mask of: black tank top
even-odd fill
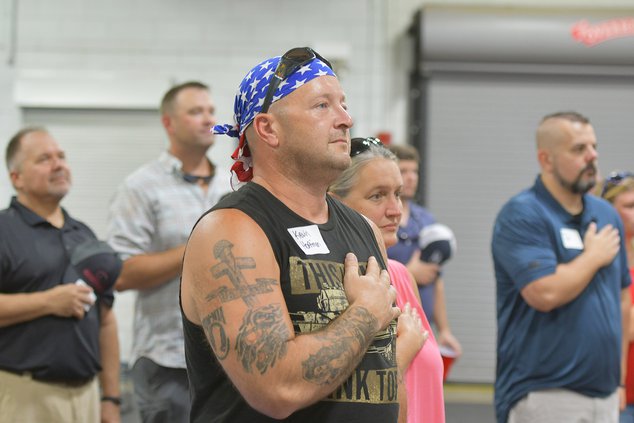
[[[371,228],[360,214],[328,196],[329,221],[322,225],[316,225],[297,215],[260,185],[249,183],[223,199],[210,210],[233,208],[241,210],[255,221],[267,236],[280,268],[280,283],[296,334],[306,333],[322,328],[344,311],[349,305],[343,288],[344,258],[347,252],[355,252],[363,273],[369,256],[375,256],[383,269],[385,265]],[[394,321],[386,330],[377,335],[358,366],[347,381],[326,398],[289,416],[285,422],[365,422],[396,422],[398,413],[397,394],[396,344],[395,340],[396,326]],[[191,422],[270,422],[279,421],[263,415],[249,406],[235,388],[215,358],[201,327],[187,320],[183,315],[186,356],[192,401]],[[319,236],[311,232],[316,226]]]

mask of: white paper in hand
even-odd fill
[[[90,288],[91,288],[90,295],[91,304],[84,304],[84,308],[85,312],[89,311],[91,307],[95,302],[97,298],[93,290],[85,281],[80,278],[74,284],[86,286]]]

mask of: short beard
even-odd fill
[[[582,169],[574,181],[570,182],[566,181],[559,173],[559,172],[555,170],[554,174],[560,185],[568,190],[574,194],[584,194],[590,191],[596,184],[596,177],[588,181],[584,182],[582,180],[583,175],[586,171],[591,170],[595,172],[595,176],[597,170],[594,163],[591,163],[583,169]]]

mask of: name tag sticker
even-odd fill
[[[317,225],[310,225],[308,226],[289,228],[287,229],[289,233],[306,255],[316,254],[326,254],[330,252],[322,237]]]
[[[561,228],[560,231],[563,246],[568,249],[583,250],[583,242],[579,233],[577,230],[568,228]]]

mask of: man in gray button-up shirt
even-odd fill
[[[131,289],[138,290],[135,312],[133,346],[130,361],[137,402],[144,422],[187,422],[189,414],[189,399],[179,298],[179,279],[185,243],[194,224],[203,212],[212,206],[225,194],[231,191],[229,170],[217,168],[206,155],[215,140],[210,130],[215,123],[215,109],[207,86],[198,82],[188,82],[171,88],[165,95],[161,104],[161,120],[169,139],[169,148],[157,159],[143,166],[127,177],[115,196],[110,207],[108,230],[109,243],[125,259],[121,275],[115,287],[120,291]]]

